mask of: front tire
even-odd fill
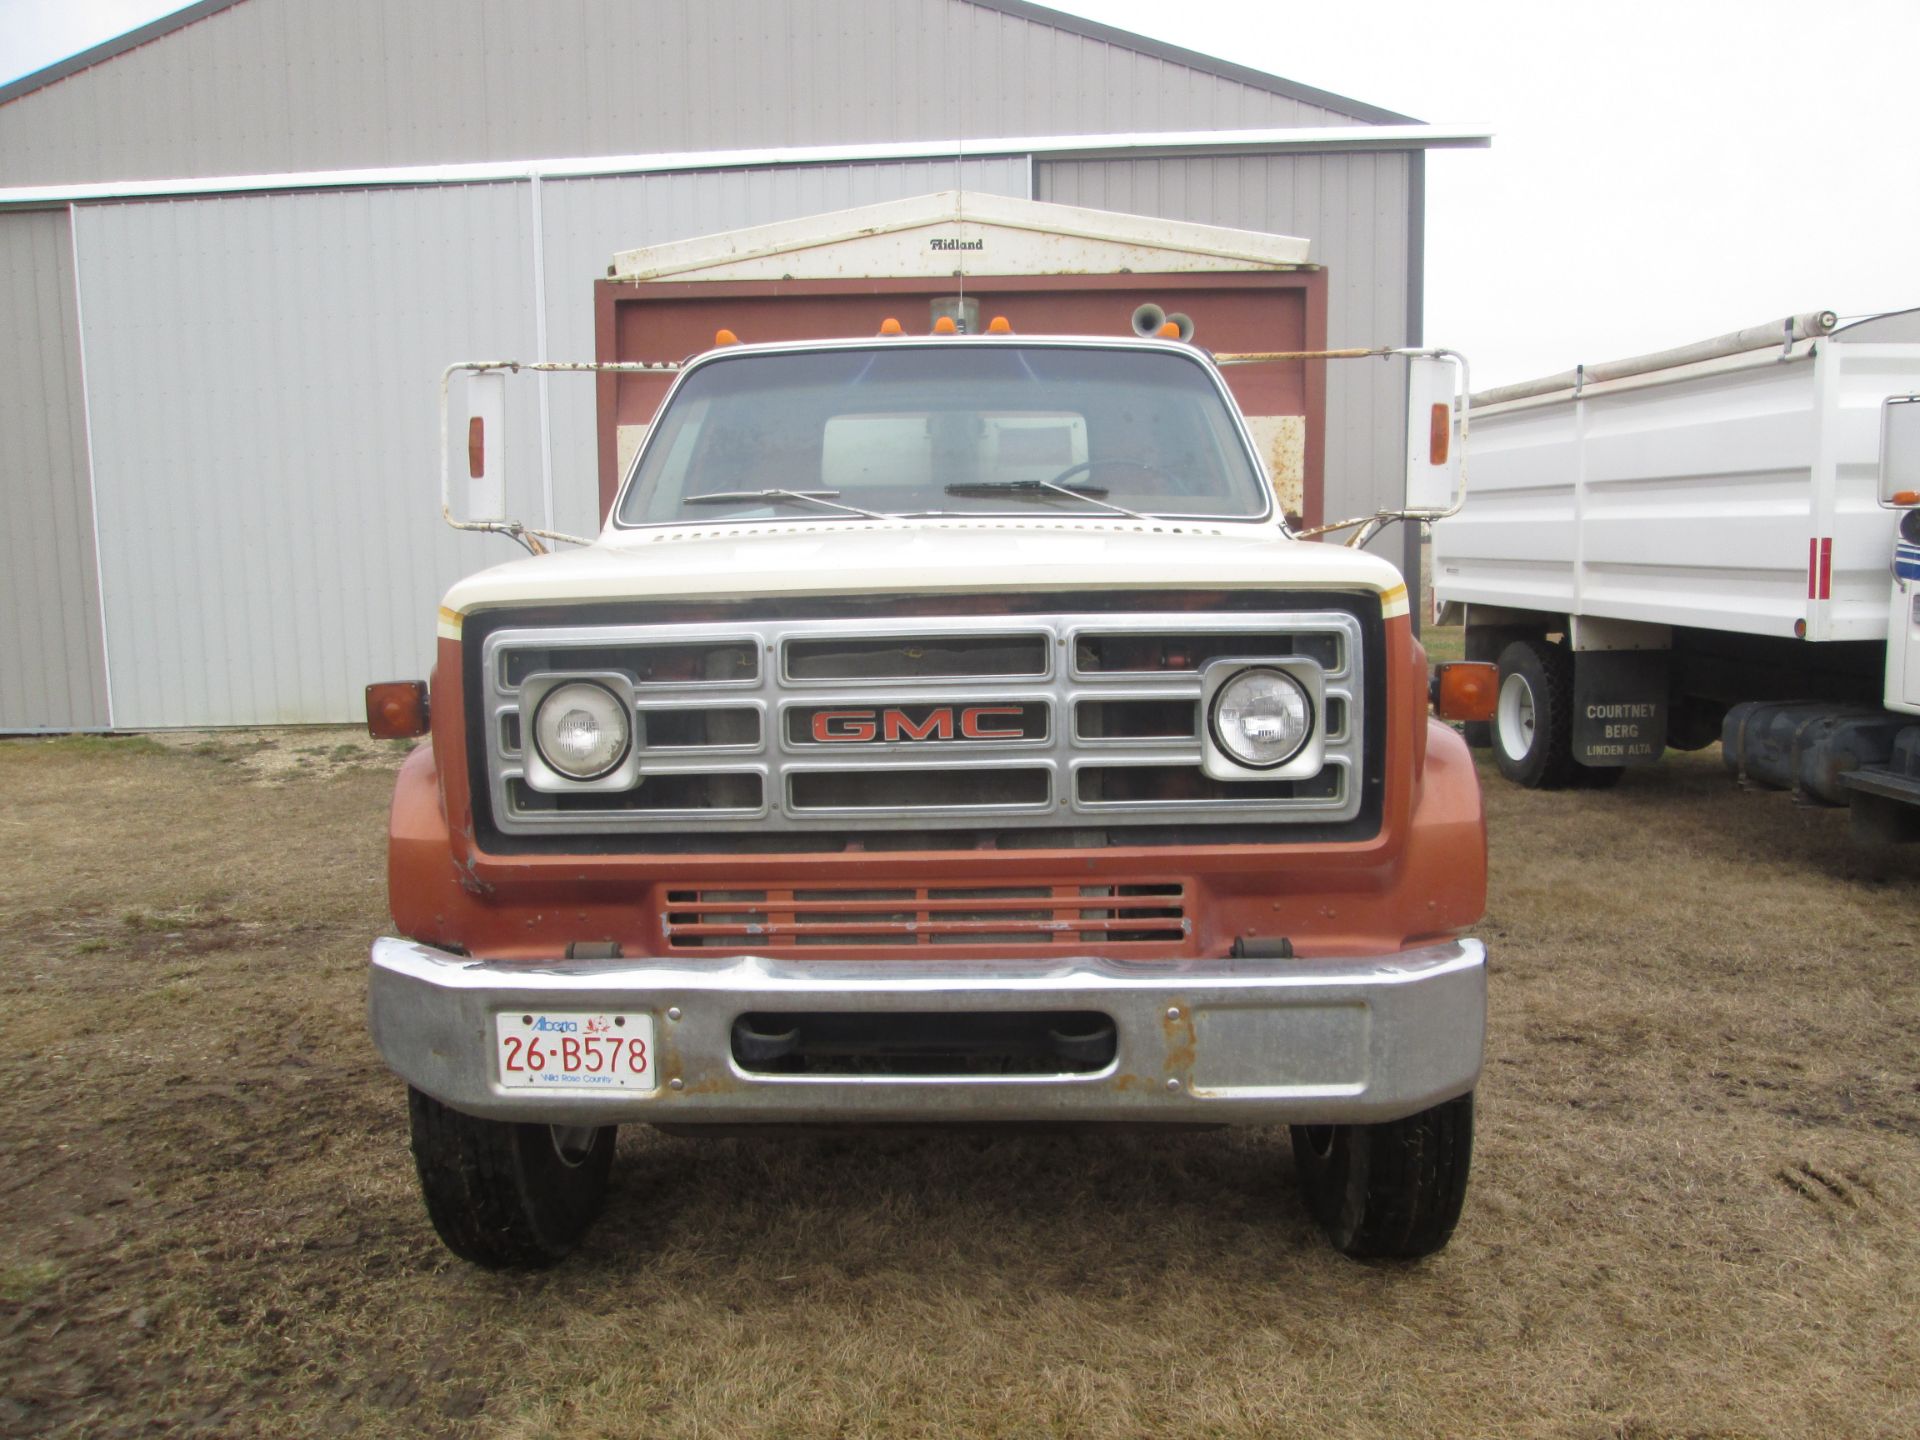
[[[1473,1093],[1399,1120],[1369,1125],[1293,1126],[1290,1131],[1297,1174],[1306,1206],[1336,1249],[1355,1258],[1413,1259],[1435,1253],[1448,1243],[1461,1213],[1469,1175],[1473,1138]]]
[[[463,1259],[489,1269],[542,1268],[556,1263],[574,1250],[603,1206],[615,1147],[616,1127],[569,1127],[487,1120],[459,1112],[409,1086],[412,1147],[422,1193],[431,1222],[446,1246]]]
[[[1491,735],[1495,761],[1504,777],[1526,788],[1556,789],[1573,783],[1575,766],[1571,748],[1572,664],[1564,648],[1535,638],[1514,641],[1501,652],[1498,663],[1500,685]]]

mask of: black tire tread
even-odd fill
[[[409,1086],[412,1150],[429,1219],[445,1245],[462,1259],[489,1269],[545,1268],[572,1252],[602,1206],[614,1148],[614,1128],[599,1131],[587,1161],[566,1179],[578,1186],[577,1192],[558,1196],[539,1147],[552,1148],[546,1127],[485,1120],[457,1111]]]
[[[1435,1253],[1448,1243],[1459,1221],[1470,1174],[1473,1133],[1472,1092],[1398,1121],[1337,1127],[1333,1155],[1324,1163],[1311,1154],[1304,1127],[1293,1129],[1294,1153],[1309,1208],[1336,1248],[1354,1258],[1415,1259]]]
[[[1502,651],[1498,664],[1502,689],[1509,673],[1522,672],[1535,695],[1535,745],[1545,747],[1536,758],[1530,755],[1526,761],[1513,761],[1498,742],[1498,723],[1494,721],[1492,737],[1496,762],[1504,775],[1528,788],[1559,789],[1574,783],[1578,766],[1571,752],[1571,728],[1573,679],[1571,655],[1565,648],[1537,637],[1515,640]]]

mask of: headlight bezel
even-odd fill
[[[1302,657],[1221,658],[1208,664],[1202,674],[1202,770],[1211,778],[1228,781],[1268,781],[1302,779],[1319,773],[1324,764],[1326,740],[1324,671],[1316,661]],[[1300,688],[1307,713],[1307,732],[1296,748],[1280,760],[1264,763],[1243,760],[1223,741],[1217,712],[1226,689],[1245,675],[1271,672]]]
[[[639,757],[645,743],[644,720],[637,710],[631,680],[619,672],[580,671],[547,673],[529,676],[519,689],[520,755],[525,782],[531,790],[543,793],[574,793],[627,790],[640,783]],[[588,685],[607,693],[626,724],[626,742],[615,760],[604,770],[586,777],[574,776],[551,762],[539,744],[539,723],[543,708],[559,694],[574,685]]]

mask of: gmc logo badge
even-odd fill
[[[857,743],[942,740],[1018,740],[1027,738],[1020,722],[1024,714],[1023,706],[916,707],[918,719],[902,708],[823,710],[812,713],[810,732],[815,743]]]

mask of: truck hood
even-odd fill
[[[440,618],[442,634],[458,635],[461,617],[476,610],[532,604],[692,598],[1112,589],[1287,588],[1366,590],[1380,594],[1385,615],[1406,614],[1409,600],[1399,571],[1382,559],[1338,546],[1292,539],[1273,527],[1172,521],[997,519],[974,520],[858,521],[657,528],[613,533],[582,549],[514,561],[462,579],[446,594]]]

